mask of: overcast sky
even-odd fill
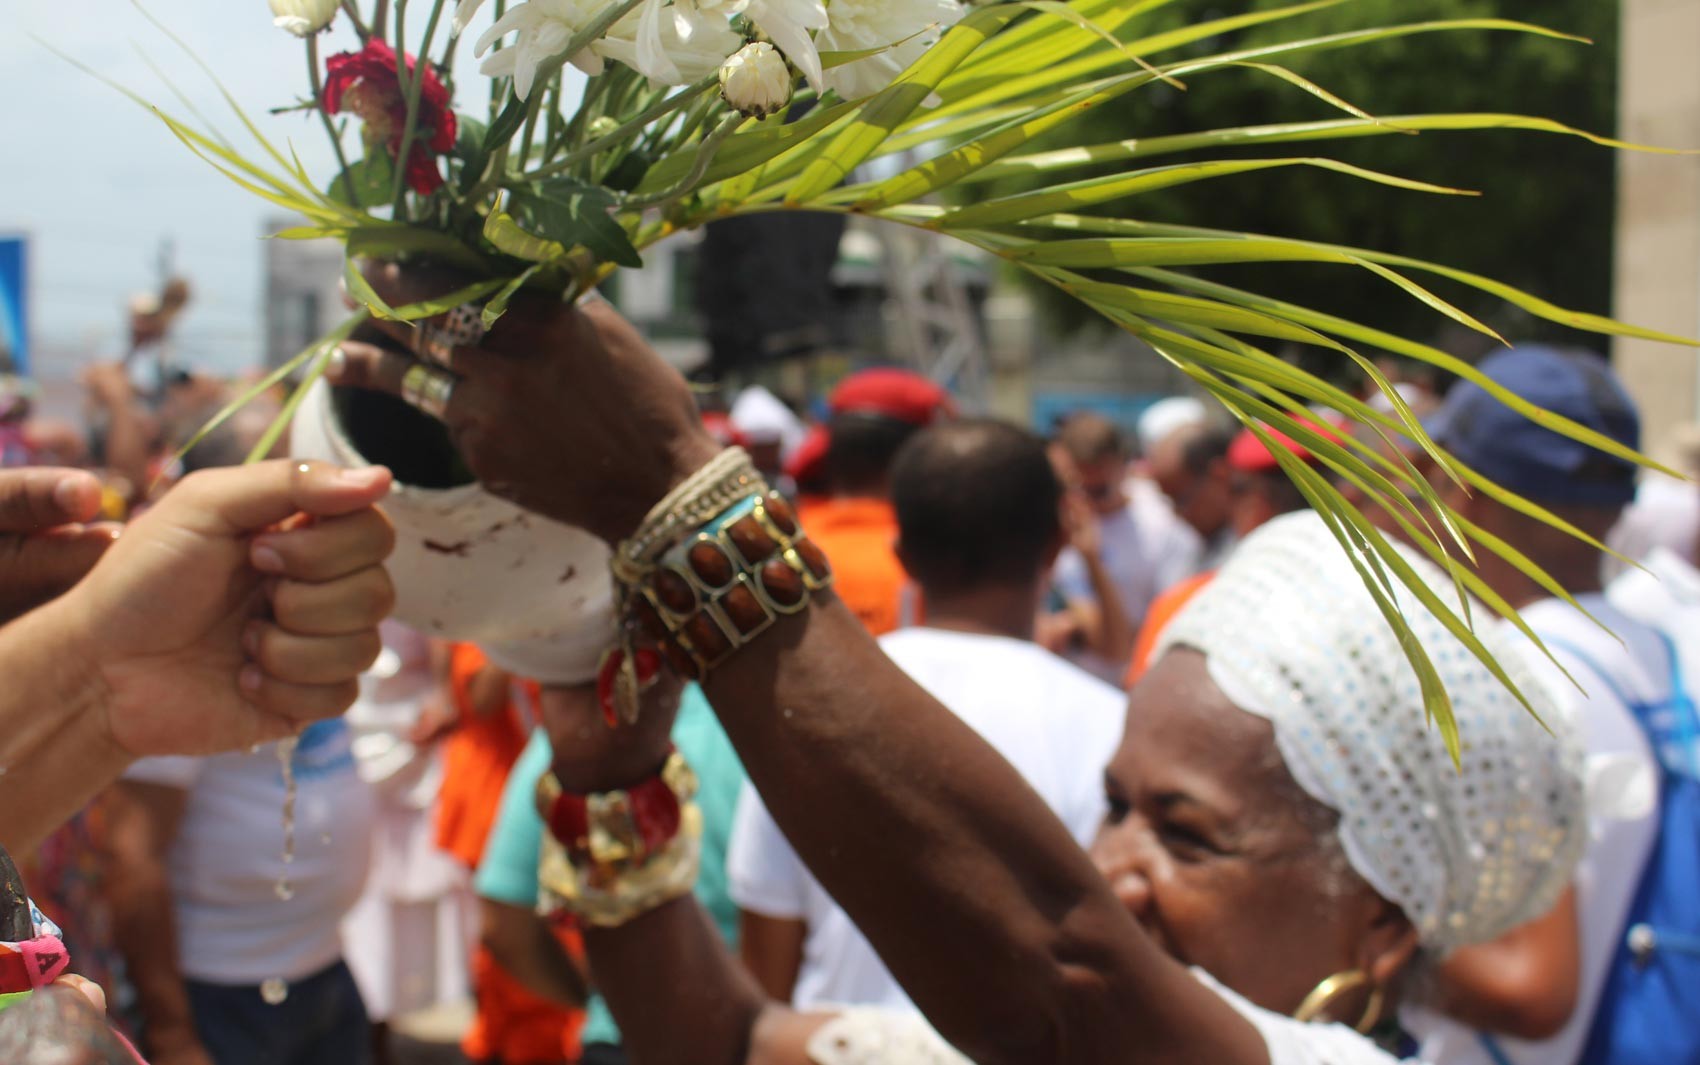
[[[180,349],[187,360],[230,370],[257,359],[261,342],[262,230],[275,209],[230,182],[191,153],[150,113],[48,51],[44,41],[138,92],[180,119],[188,111],[150,66],[150,60],[240,149],[257,151],[204,72],[126,0],[72,0],[27,4],[6,2],[6,28],[0,31],[0,135],[0,232],[23,230],[31,236],[33,261],[32,330],[36,347],[61,354],[59,369],[71,369],[80,356],[118,343],[123,302],[133,293],[157,290],[161,242],[172,241],[177,269],[193,281],[196,296],[180,331]],[[321,127],[305,113],[272,117],[265,112],[308,93],[302,42],[273,28],[265,0],[148,0],[147,9],[208,63],[270,138],[292,142],[308,171],[328,185],[335,164]],[[342,29],[320,39],[322,55],[353,48],[353,33]],[[418,1],[409,30],[422,31],[426,4]],[[460,92],[482,92],[481,79],[470,78]]]

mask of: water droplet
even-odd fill
[[[283,843],[282,861],[286,868],[293,863],[295,847],[295,811],[297,792],[297,783],[293,767],[293,758],[298,742],[292,738],[281,741],[277,744],[277,752],[284,788],[282,815]],[[275,888],[276,895],[282,901],[289,901],[294,893],[287,876],[280,876]]]
[[[287,982],[280,978],[271,978],[262,982],[260,989],[261,997],[266,1004],[273,1006],[281,1005],[288,998],[289,990]]]

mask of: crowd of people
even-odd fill
[[[0,696],[4,843],[40,910],[34,931],[73,959],[0,991],[86,994],[153,1065],[382,1065],[396,1059],[392,1021],[459,996],[476,1003],[463,1055],[481,1065],[1211,1062],[1251,1065],[1700,1062],[1700,719],[1700,489],[1645,484],[1635,464],[1524,417],[1501,400],[1515,394],[1627,450],[1641,447],[1638,413],[1601,357],[1532,345],[1496,353],[1443,394],[1402,383],[1400,400],[1479,483],[1447,477],[1414,441],[1313,410],[1307,430],[1417,467],[1473,540],[1474,637],[1467,642],[1408,588],[1384,589],[1449,693],[1461,745],[1456,763],[1427,714],[1423,684],[1357,566],[1282,467],[1296,460],[1332,477],[1325,459],[1275,429],[1232,426],[1191,396],[1155,402],[1132,427],[1083,409],[1044,430],[964,413],[943,387],[902,369],[852,372],[806,417],[763,389],[706,405],[610,307],[520,301],[487,334],[444,353],[398,322],[338,351],[328,370],[337,387],[392,392],[445,422],[473,472],[495,492],[605,540],[617,593],[611,615],[581,619],[611,653],[594,681],[543,685],[390,619],[388,473],[279,459],[236,469],[259,422],[232,423],[186,462],[182,413],[225,401],[189,374],[142,388],[124,371],[90,375],[97,432],[88,473],[40,465],[22,428],[0,476],[0,655],[14,681]],[[1461,588],[1403,509],[1341,482],[1430,596],[1455,602]],[[383,267],[368,279],[393,306],[440,292],[436,279]],[[0,1031],[25,1013],[0,996]]]

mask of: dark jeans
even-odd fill
[[[340,961],[324,971],[289,985],[287,998],[276,1006],[265,1003],[258,986],[232,986],[185,981],[197,1032],[206,1050],[217,1065],[371,1065],[369,1022],[357,987],[347,966]]]
[[[613,1044],[596,1043],[585,1045],[579,1065],[627,1065],[628,1060],[622,1048]]]

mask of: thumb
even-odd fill
[[[0,533],[36,533],[62,525],[89,521],[99,512],[101,485],[91,473],[70,469],[46,468],[26,468],[0,471]]]
[[[251,465],[204,471],[189,476],[160,502],[155,511],[171,510],[173,517],[190,526],[207,528],[224,535],[240,535],[260,531],[301,512],[318,517],[335,517],[368,508],[386,496],[393,482],[389,469],[377,466],[351,470],[319,461],[278,460]]]

